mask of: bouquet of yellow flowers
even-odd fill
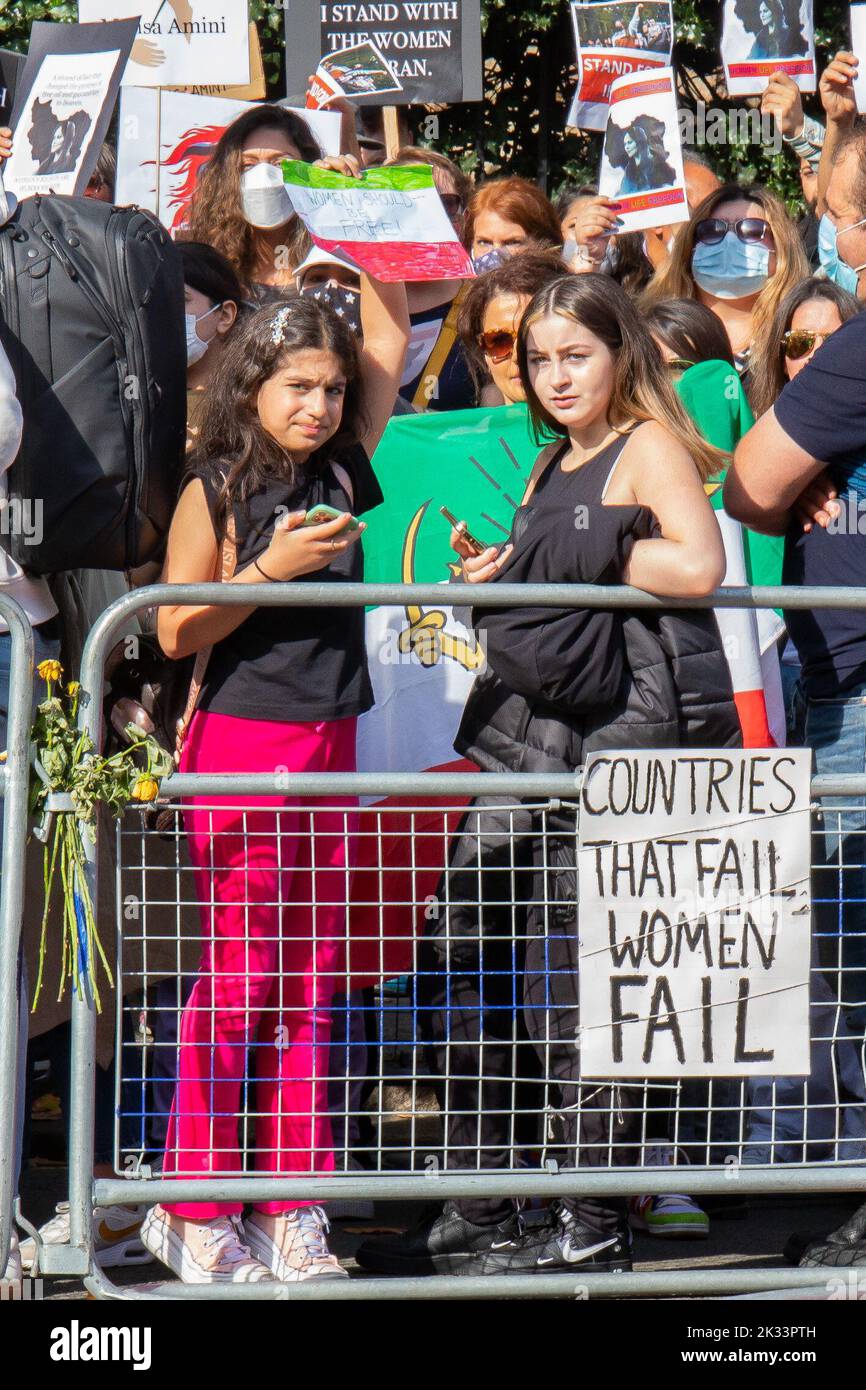
[[[143,735],[132,725],[127,731],[131,743],[109,758],[97,753],[88,734],[77,727],[80,690],[77,681],[62,685],[62,669],[58,660],[45,660],[36,669],[46,685],[46,697],[38,706],[31,736],[31,751],[35,775],[31,782],[30,809],[36,820],[35,834],[44,844],[44,910],[42,918],[38,973],[33,1004],[35,1010],[42,986],[51,890],[59,867],[63,891],[63,918],[60,999],[69,978],[76,992],[82,990],[82,975],[87,979],[98,1010],[102,1010],[97,980],[97,957],[102,964],[112,987],[114,979],[99,936],[85,870],[85,834],[94,843],[98,803],[104,803],[117,818],[130,802],[150,803],[158,797],[160,780],[170,772],[173,758],[152,737]],[[48,798],[60,792],[70,795],[75,814],[55,812]]]

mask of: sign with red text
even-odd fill
[[[812,7],[811,0],[724,0],[724,18],[721,50],[727,89],[730,96],[762,94],[770,77],[775,71],[785,73],[805,92],[815,92],[817,84]]]
[[[622,233],[689,220],[689,216],[682,159],[674,74],[669,66],[656,73],[620,78],[612,84],[599,183],[599,193],[617,202]]]
[[[579,838],[579,947],[581,1075],[588,1079],[809,1074],[809,979],[811,950],[810,841],[810,749],[782,750],[666,750],[594,754],[586,762],[580,793]]]
[[[647,0],[637,4],[632,0],[613,0],[609,3],[571,3],[571,10],[577,54],[578,81],[566,125],[578,129],[604,130],[606,126],[611,85],[617,78],[648,69],[667,67],[671,60],[673,25],[671,0]]]

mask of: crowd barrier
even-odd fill
[[[579,775],[411,773],[171,776],[161,790],[174,809],[193,808],[200,834],[250,847],[276,839],[278,872],[266,881],[229,869],[220,886],[243,916],[243,1012],[254,1005],[262,1020],[253,1039],[240,1032],[245,1056],[231,1094],[210,1074],[215,1113],[237,1127],[241,1170],[219,1169],[220,1130],[187,1154],[188,1167],[167,1178],[158,1171],[180,1016],[196,972],[200,908],[213,905],[208,877],[195,879],[180,819],[158,827],[138,807],[125,813],[116,833],[116,1104],[113,1179],[93,1177],[96,1010],[85,989],[73,998],[69,1175],[70,1243],[41,1250],[40,1274],[80,1276],[99,1297],[156,1299],[573,1297],[578,1274],[377,1279],[225,1287],[114,1283],[92,1258],[93,1207],[162,1201],[295,1199],[342,1202],[505,1196],[547,1200],[564,1195],[857,1192],[866,1189],[866,1126],[862,980],[857,929],[832,927],[851,895],[849,869],[864,869],[866,775],[812,778],[812,798],[823,807],[815,826],[815,906],[825,903],[812,970],[812,1091],[790,1078],[643,1081],[605,1088],[590,1082],[552,1093],[556,1040],[548,1026],[551,966],[544,956],[559,893],[556,846],[575,831]],[[629,588],[502,585],[493,592],[465,585],[447,586],[448,605],[501,606],[866,608],[866,590],[723,589],[706,600],[661,601]],[[821,1282],[814,1270],[705,1268],[591,1275],[581,1296],[754,1294],[813,1289]],[[458,1032],[468,1014],[451,996],[456,975],[473,975],[465,939],[451,933],[449,853],[468,798],[485,798],[470,820],[479,848],[496,839],[496,863],[461,882],[461,901],[491,922],[480,946],[484,1043]],[[107,608],[91,631],[82,665],[81,723],[99,743],[103,674],[106,658],[135,613],[160,603],[243,603],[243,591],[214,584],[140,589]],[[303,585],[264,586],[256,598],[271,606],[443,605],[442,585]],[[298,1110],[287,1114],[277,1143],[291,1154],[292,1175],[271,1176],[253,1141],[262,1100],[253,1083],[257,1060],[261,1087],[297,1063]],[[288,903],[315,945],[321,1000],[293,963],[291,935],[271,943],[251,921]],[[20,918],[22,830],[6,816],[3,869],[3,963],[14,961]],[[0,1008],[4,1138],[10,1131],[14,992],[4,967]],[[198,999],[205,1056],[218,1040],[214,1002]],[[324,1101],[331,1116],[332,1136],[302,1125]],[[87,851],[91,899],[98,902],[97,845]],[[543,869],[524,860],[529,827]],[[6,801],[13,792],[14,749],[11,729]],[[533,949],[537,990],[523,990]],[[493,1135],[476,1118],[482,1092]],[[280,796],[280,819],[257,799]],[[304,1036],[292,1036],[293,1014],[306,1019]],[[71,814],[71,803],[55,797],[55,810]],[[205,1150],[218,1158],[204,1178]],[[2,1215],[12,1199],[5,1182]]]

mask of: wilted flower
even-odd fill
[[[143,802],[152,802],[158,797],[159,791],[159,783],[153,777],[147,776],[143,776],[138,778],[133,788],[132,795],[134,799]]]

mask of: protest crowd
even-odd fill
[[[322,1173],[317,1201],[184,1201],[95,1210],[95,1259],[105,1267],[158,1260],[182,1281],[203,1284],[347,1278],[329,1243],[328,1176],[354,1170],[350,1119],[367,1064],[341,952],[360,828],[347,798],[315,801],[315,831],[290,790],[292,775],[356,771],[360,722],[377,709],[376,657],[363,608],[262,604],[272,584],[365,581],[365,543],[388,496],[381,442],[421,436],[401,466],[434,469],[449,429],[484,418],[472,463],[486,471],[485,443],[519,422],[533,446],[505,525],[451,495],[450,580],[470,585],[564,583],[632,586],[664,600],[702,600],[727,583],[773,582],[794,585],[866,586],[866,542],[857,522],[866,487],[866,126],[853,97],[858,58],[842,50],[817,78],[822,120],[804,114],[798,83],[774,68],[760,100],[800,173],[803,203],[793,213],[772,187],[723,181],[707,147],[676,150],[653,116],[623,117],[612,182],[551,189],[519,176],[470,177],[406,106],[389,135],[376,108],[337,95],[321,109],[339,114],[339,149],[326,152],[301,98],[257,101],[219,132],[170,231],[121,202],[114,140],[104,140],[80,196],[7,194],[0,364],[0,471],[60,448],[65,409],[107,437],[123,391],[81,404],[98,379],[89,344],[66,363],[62,295],[50,307],[54,376],[23,389],[38,332],[18,351],[40,293],[25,260],[58,248],[73,283],[79,251],[119,322],[138,317],[145,355],[117,369],[142,374],[151,400],[139,470],[168,495],[166,521],[132,553],[87,520],[87,479],[54,467],[39,565],[1,538],[1,592],[23,607],[35,637],[34,704],[79,673],[83,644],[101,610],[134,587],[214,582],[244,587],[240,605],[166,602],[138,615],[156,669],[180,671],[180,773],[288,774],[287,790],[244,800],[252,828],[239,829],[237,796],[192,797],[183,807],[183,836],[200,924],[200,959],[155,974],[164,1074],[148,1076],[146,1152],[162,1175]],[[811,1098],[848,1161],[866,1161],[864,812],[847,813],[854,863],[839,879],[827,831],[827,901],[813,904],[811,1074],[681,1081],[676,1125],[661,1087],[648,1123],[637,1083],[581,1077],[575,815],[491,795],[472,799],[449,824],[446,865],[431,889],[445,909],[417,925],[412,968],[397,971],[411,996],[430,1086],[443,1109],[449,1170],[510,1169],[517,1149],[539,1162],[551,1116],[529,1102],[515,1139],[513,1041],[520,1034],[526,1093],[543,1084],[565,1163],[666,1168],[692,1147],[697,1162],[721,1163],[733,1142],[743,1163],[800,1161]],[[452,756],[485,773],[573,773],[604,750],[808,748],[816,775],[866,772],[866,621],[857,609],[771,610],[755,640],[755,679],[742,679],[723,609],[526,609],[462,608],[464,629],[486,652],[455,715]],[[545,1204],[478,1195],[435,1203],[409,1231],[369,1233],[356,1259],[373,1276],[630,1270],[634,1235],[706,1239],[726,1200],[651,1191],[635,1197],[566,1196]],[[14,1167],[23,1165],[35,1058],[50,1059],[54,1088],[68,1106],[69,1015],[46,996],[30,1014],[34,983],[23,954],[18,986],[23,1044]],[[117,1034],[98,1054],[95,1175],[115,1173],[115,1081],[125,1044]],[[116,277],[107,227],[118,206],[136,256],[159,255],[163,289],[141,299],[135,275]],[[665,53],[672,39],[659,7],[625,6],[606,43]],[[814,1231],[792,1261],[866,1263],[866,1216],[841,1236]],[[428,209],[384,241],[357,231],[385,188]],[[314,220],[330,189],[357,209],[352,255]],[[633,206],[682,181],[679,220],[628,222]],[[108,734],[118,735],[111,700],[142,701],[119,662],[106,685]],[[421,612],[405,653],[419,679],[434,679]],[[7,1280],[35,1267],[37,1240],[13,1234]],[[44,1246],[69,1241],[69,1209],[63,1203],[38,1235]],[[12,637],[0,633],[0,709],[6,722]],[[21,132],[1,129],[0,156],[10,171]],[[254,1146],[243,1123],[252,1071],[256,1078]],[[7,245],[22,288],[11,319]],[[698,1132],[712,1084],[717,1131]],[[551,885],[549,853],[572,871]],[[422,252],[439,268],[412,276]]]

